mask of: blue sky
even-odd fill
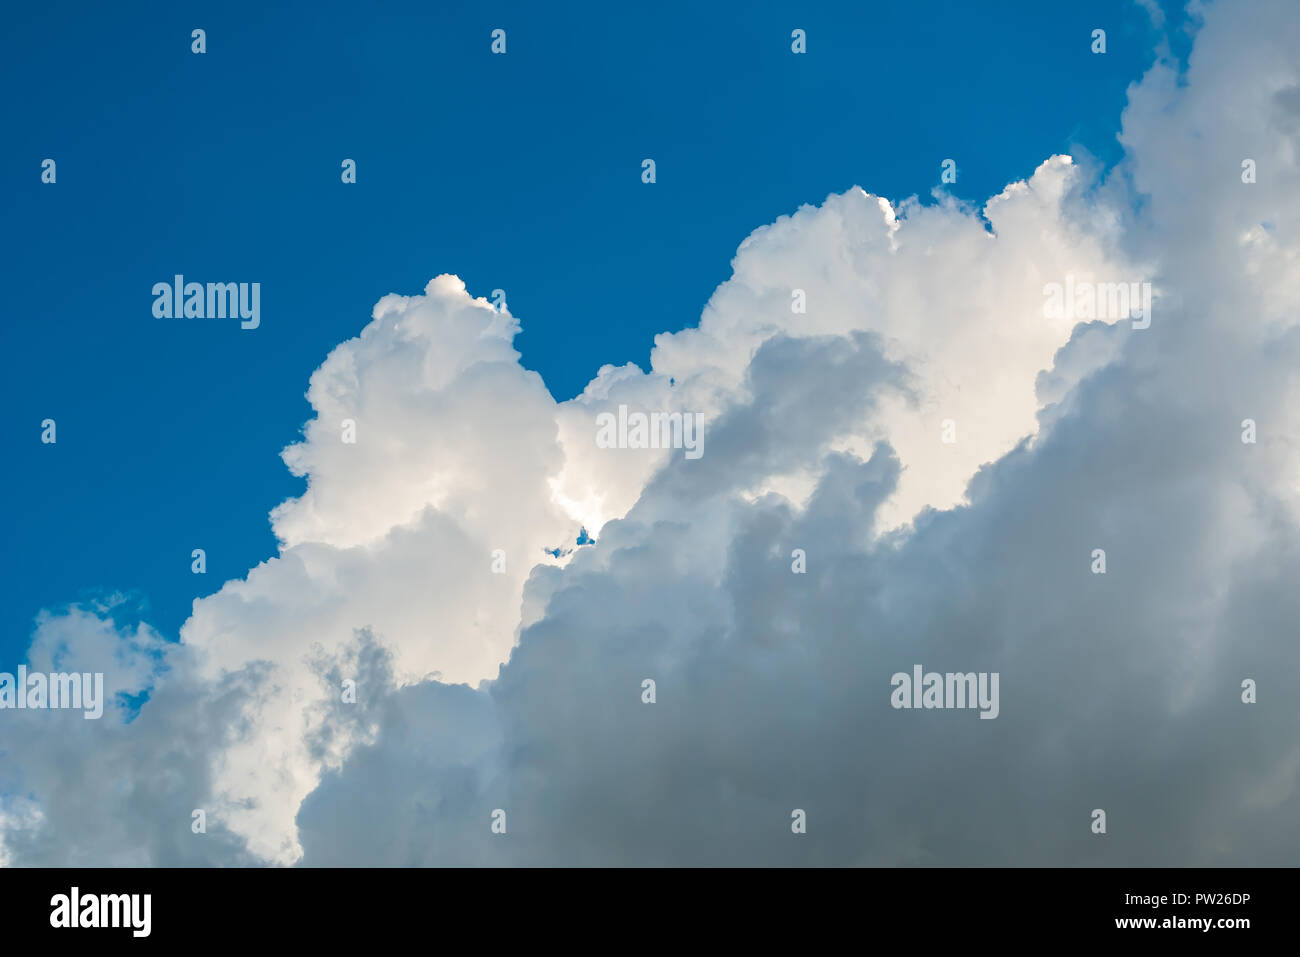
[[[455,272],[477,296],[502,287],[524,331],[515,344],[558,400],[577,394],[603,363],[646,363],[655,333],[692,326],[749,231],[854,184],[895,199],[930,193],[946,156],[958,161],[957,196],[979,202],[1057,152],[1083,150],[1112,163],[1126,87],[1150,64],[1156,35],[1133,3],[1053,4],[954,4],[941,12],[913,3],[747,4],[744,16],[673,2],[615,10],[604,4],[331,5],[177,4],[144,9],[56,3],[15,7],[0,42],[6,147],[0,154],[6,273],[3,445],[7,452],[0,659],[13,665],[28,643],[35,613],[106,590],[134,594],[140,615],[173,638],[195,599],[275,553],[266,512],[303,488],[278,458],[311,413],[303,397],[309,376],[333,346],[357,334],[384,293],[417,294],[434,274]],[[262,328],[247,333],[232,325],[154,320],[150,287],[178,272],[200,281],[261,281]],[[1100,25],[1109,34],[1106,57],[1089,53],[1089,32]],[[489,55],[489,32],[508,30],[508,55]],[[207,550],[207,578],[190,574],[190,550]],[[807,30],[809,54],[791,55],[790,30]],[[41,445],[39,423],[57,419],[58,445]],[[340,184],[342,158],[358,161],[358,184]],[[190,30],[206,29],[208,53],[190,54]],[[57,184],[39,182],[44,157],[57,160]],[[640,182],[642,158],[656,159],[658,183]]]

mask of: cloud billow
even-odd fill
[[[1284,3],[1259,3],[1246,18],[1229,5],[1208,7],[1185,73],[1162,57],[1131,91],[1121,136],[1126,158],[1106,179],[1059,155],[976,210],[946,196],[892,205],[855,187],[754,231],[694,328],[657,337],[650,368],[604,366],[578,398],[558,404],[512,348],[516,320],[442,275],[419,296],[385,296],[360,336],[337,347],[310,381],[314,417],[284,459],[309,487],[272,514],[280,553],[196,604],[177,646],[134,632],[136,654],[118,662],[118,687],[152,689],[137,718],[109,714],[91,730],[0,724],[5,761],[0,826],[7,863],[514,865],[678,864],[1085,865],[1295,864],[1300,847],[1296,798],[1299,650],[1292,634],[1300,569],[1296,370],[1300,365],[1299,25]],[[1000,713],[891,707],[891,676],[919,665],[931,671],[998,673]],[[703,415],[703,451],[597,447],[597,416],[620,407]],[[1151,326],[1112,316],[1070,322],[1044,314],[1044,287],[1067,281],[1150,284]],[[111,616],[75,608],[43,620],[29,656],[33,662],[69,635],[104,636]],[[204,807],[213,826],[191,834],[190,809]],[[1258,682],[1258,703],[1242,703],[1242,680]],[[1239,177],[1246,156],[1262,171],[1254,184]],[[341,420],[355,421],[356,443],[339,441]],[[1106,834],[1091,830],[1094,809],[1106,810]],[[185,754],[177,767],[160,767],[157,754]]]

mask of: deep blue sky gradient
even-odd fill
[[[1131,2],[1017,3],[743,3],[737,15],[710,4],[371,3],[26,4],[6,10],[0,52],[4,88],[0,207],[4,265],[3,356],[4,543],[0,611],[0,671],[18,664],[37,612],[109,590],[133,594],[136,612],[174,638],[193,601],[276,553],[266,513],[303,487],[277,457],[311,414],[303,395],[310,375],[334,345],[359,333],[382,294],[417,294],[434,274],[456,272],[476,296],[502,287],[525,330],[515,343],[558,400],[574,396],[604,363],[647,362],[654,333],[691,326],[750,230],[856,184],[896,200],[934,188],[944,157],[958,160],[957,196],[979,202],[1051,155],[1080,147],[1112,164],[1126,87],[1150,64],[1157,35]],[[262,283],[262,327],[245,333],[235,323],[155,320],[150,287],[180,272],[195,280]],[[508,55],[488,53],[492,28],[508,30]],[[40,420],[57,419],[58,445],[39,444]],[[190,550],[207,549],[208,576],[190,574]],[[1092,28],[1108,30],[1108,54],[1089,53]],[[356,186],[339,182],[343,157],[359,162]],[[40,184],[40,161],[57,160],[58,184]],[[790,53],[792,28],[808,31],[808,54]],[[190,53],[192,28],[207,29],[208,53]],[[642,158],[657,160],[658,183],[641,184]]]

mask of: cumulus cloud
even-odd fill
[[[855,187],[754,231],[694,328],[657,337],[649,369],[606,366],[575,400],[557,404],[511,346],[517,322],[443,275],[417,296],[385,296],[359,337],[337,347],[310,380],[313,419],[283,457],[308,490],[272,513],[280,554],[198,602],[176,645],[138,628],[123,646],[110,612],[76,609],[42,619],[29,660],[118,658],[119,690],[150,693],[139,713],[6,727],[0,824],[8,863],[602,864],[827,863],[892,864],[1280,864],[1296,862],[1296,680],[1297,468],[1295,434],[1300,183],[1300,25],[1282,3],[1208,8],[1185,72],[1161,59],[1131,91],[1121,136],[1126,159],[1105,179],[1059,155],[978,209],[945,195],[893,204]],[[1000,673],[1000,716],[891,708],[890,675],[919,663],[929,670]],[[704,454],[596,447],[596,416],[617,407],[704,413]],[[1147,282],[1156,290],[1149,329],[1114,316],[1074,321],[1044,316],[1044,285]],[[190,833],[190,810],[208,808],[209,833]],[[1260,681],[1259,703],[1241,703],[1241,679]],[[1090,832],[1092,808],[1107,810],[1109,834]],[[808,813],[807,834],[790,832],[794,808]],[[1243,419],[1257,423],[1258,442],[1242,443]],[[1106,575],[1090,571],[1096,548],[1107,553]],[[1255,160],[1258,182],[1241,182],[1244,159]],[[497,808],[509,821],[504,836],[489,828]]]

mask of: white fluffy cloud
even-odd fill
[[[4,727],[0,827],[11,863],[1164,863],[1295,863],[1297,843],[1296,645],[1297,401],[1300,222],[1300,25],[1283,2],[1208,10],[1185,76],[1163,61],[1132,89],[1121,136],[1127,159],[1106,182],[1061,156],[975,210],[944,196],[894,205],[855,188],[754,231],[694,328],[657,337],[649,371],[605,366],[580,397],[558,405],[510,345],[516,321],[441,275],[419,297],[385,296],[360,336],[336,348],[310,381],[313,419],[284,458],[309,489],[272,513],[280,554],[197,603],[175,646],[140,628],[123,648],[105,615],[77,609],[41,620],[30,661],[117,655],[118,689],[152,690],[138,717]],[[1001,716],[890,709],[889,676],[914,665],[1001,673]],[[597,448],[595,416],[619,406],[705,413],[704,455]],[[1044,319],[1044,284],[1151,281],[1157,291],[1151,327]],[[1100,841],[1087,828],[1092,808],[1107,808],[1112,832]],[[1242,678],[1260,681],[1259,704],[1240,704]],[[190,834],[190,810],[208,809],[209,834]],[[808,810],[808,834],[790,834],[791,809]],[[508,811],[508,835],[489,832],[492,809]],[[1092,549],[1107,549],[1108,574],[1090,574]],[[357,704],[338,701],[343,678],[357,680]],[[1244,418],[1258,423],[1258,444],[1240,442]],[[790,573],[794,548],[807,551],[807,574]],[[657,681],[657,703],[641,703],[642,679]],[[1258,183],[1240,182],[1244,158],[1256,160]],[[599,541],[569,552],[584,525]],[[805,291],[807,313],[791,312],[792,290]],[[942,421],[953,420],[957,442],[941,442]]]

